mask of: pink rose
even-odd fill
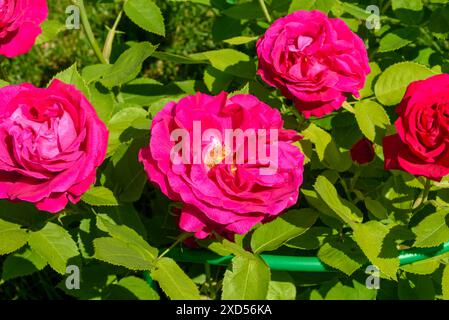
[[[0,89],[0,103],[2,107],[0,113],[0,198],[5,199],[26,201],[34,203],[38,209],[54,213],[64,209],[68,202],[77,203],[83,193],[87,191],[96,180],[96,168],[103,162],[106,153],[108,134],[106,127],[99,119],[93,107],[80,91],[55,79],[47,89],[40,89],[28,84],[6,86]]]
[[[39,25],[47,18],[48,10],[46,0],[0,0],[0,54],[10,58],[26,53],[30,51],[35,42],[36,38],[40,35],[42,31]]]
[[[257,44],[257,52],[259,60],[259,68],[258,73],[268,84],[281,90],[282,94],[293,101],[296,107],[307,119],[311,116],[320,117],[339,109],[346,100],[349,93],[359,97],[359,92],[364,86],[367,75],[370,71],[367,52],[364,43],[342,20],[335,18],[331,19],[319,11],[297,11],[274,22]]]
[[[241,94],[228,98],[226,92],[214,97],[200,93],[184,98],[177,102],[170,102],[155,117],[152,124],[150,145],[141,150],[139,157],[144,166],[150,180],[158,186],[171,200],[184,202],[180,217],[180,229],[194,233],[197,238],[205,238],[213,231],[228,236],[236,233],[243,234],[247,232],[257,223],[269,221],[297,202],[299,190],[303,177],[303,153],[291,143],[300,139],[296,132],[283,129],[283,121],[279,112],[260,101],[254,96]],[[255,141],[250,138],[243,140],[233,139],[232,144],[224,142],[230,132],[239,132],[238,128],[252,138],[257,133],[257,151],[266,152],[268,159],[254,152]],[[178,135],[172,136],[179,131],[188,133],[180,140],[189,142],[181,149],[175,149],[180,142]],[[205,134],[213,130],[213,134]]]
[[[396,110],[399,116],[395,124],[398,133],[384,138],[383,145],[385,160],[385,166],[386,170],[396,169],[405,171],[418,176],[423,176],[439,182],[444,176],[449,175],[449,74],[440,74],[422,81],[417,81],[410,84],[402,101]]]

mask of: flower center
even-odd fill
[[[223,161],[231,152],[228,147],[223,146],[221,142],[217,138],[213,138],[211,142],[207,147],[204,158],[204,163],[208,169],[209,171],[217,165],[223,162]]]

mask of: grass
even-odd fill
[[[179,54],[187,54],[215,49],[216,47],[211,34],[214,12],[205,6],[179,3],[169,3],[164,0],[159,0],[158,3],[164,15],[167,30],[165,38],[150,34],[142,30],[124,16],[118,28],[121,32],[118,36],[112,57],[117,57],[117,53],[122,47],[126,41],[149,41],[155,44],[159,44],[159,50]],[[20,56],[10,60],[3,61],[2,66],[7,73],[11,83],[30,82],[37,86],[46,86],[55,74],[76,62],[80,68],[98,62],[82,30],[65,30],[59,34],[57,38],[50,42],[35,47],[26,55]],[[150,58],[145,66],[144,75],[165,83],[178,80],[195,79],[202,79],[203,66],[183,66]],[[109,27],[113,25],[116,16],[121,8],[115,3],[101,3],[94,5],[87,3],[90,23],[100,45],[104,43]],[[64,23],[68,16],[65,11],[70,4],[70,0],[48,1],[50,11],[49,18]]]

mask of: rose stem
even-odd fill
[[[75,4],[79,7],[80,11],[80,15],[81,21],[83,25],[85,33],[91,46],[100,62],[104,64],[108,64],[102,53],[102,52],[96,40],[92,30],[91,26],[87,17],[87,14],[84,3],[84,0],[73,0]]]
[[[192,234],[190,233],[182,233],[174,243],[161,254],[157,257],[155,261],[157,261],[159,260],[167,254],[175,247],[180,243],[186,239],[192,236]]]
[[[272,19],[269,13],[264,0],[259,0],[259,3],[266,18],[269,23],[273,22],[272,21]]]

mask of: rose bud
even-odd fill
[[[371,141],[366,138],[363,138],[353,145],[350,151],[350,153],[352,160],[356,163],[361,165],[366,164],[374,160],[375,156],[374,145]]]

